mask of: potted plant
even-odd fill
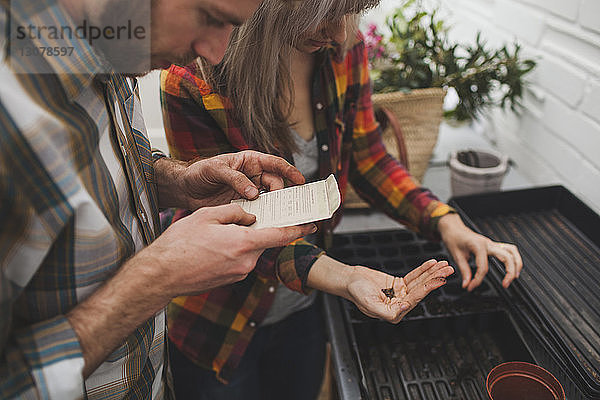
[[[370,25],[364,37],[369,54],[373,84],[373,104],[377,115],[382,116],[378,109],[382,107],[395,116],[397,129],[384,129],[384,140],[389,152],[396,156],[400,154],[398,147],[407,150],[407,165],[412,175],[418,180],[422,180],[437,140],[440,124],[443,118],[458,122],[476,120],[489,108],[498,107],[516,112],[522,107],[521,100],[526,82],[524,78],[536,65],[534,60],[521,58],[521,47],[517,44],[491,50],[478,32],[473,44],[452,43],[448,38],[448,25],[438,17],[438,10],[425,11],[416,0],[408,0],[387,19],[385,36],[376,25]],[[459,102],[453,110],[443,112],[444,97],[448,88],[454,88]]]
[[[536,65],[534,60],[520,58],[521,47],[515,43],[510,50],[506,45],[499,49],[490,49],[482,38],[481,33],[477,33],[474,44],[460,44],[452,43],[447,39],[448,28],[444,22],[437,17],[437,10],[428,12],[417,6],[414,0],[410,0],[388,17],[386,25],[389,32],[388,38],[379,33],[377,26],[371,25],[366,36],[366,42],[372,67],[372,77],[374,84],[374,93],[386,93],[426,88],[453,88],[457,93],[459,101],[455,109],[447,112],[444,117],[458,121],[467,121],[478,118],[485,109],[498,106],[502,108],[509,107],[513,111],[519,111],[525,82],[524,78]]]

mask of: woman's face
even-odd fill
[[[347,34],[346,30],[347,18],[347,15],[336,20],[324,22],[317,28],[316,32],[308,32],[301,37],[296,46],[299,51],[305,53],[312,53],[319,50],[323,47],[328,45],[334,42],[340,44],[345,42]]]

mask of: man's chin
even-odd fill
[[[171,62],[160,60],[156,60],[158,61],[152,61],[149,69],[145,70],[142,70],[134,72],[127,72],[122,74],[122,75],[133,78],[138,78],[146,75],[155,70],[167,69],[171,66]]]
[[[153,70],[160,69],[168,69],[172,63],[172,62],[162,59],[160,60],[152,60],[151,66]]]
[[[123,76],[131,78],[139,78],[144,76],[150,73],[152,71],[147,71],[145,72],[126,73],[122,73]]]
[[[121,68],[116,68],[116,71],[127,77],[133,77],[135,78],[144,76],[154,70],[167,69],[173,64],[184,66],[189,64],[197,58],[194,56],[185,56],[183,57],[174,57],[173,61],[165,59],[151,59],[150,63],[145,65],[129,66],[125,69],[123,65],[116,64]]]
[[[186,55],[170,57],[166,58],[152,58],[151,63],[153,69],[168,69],[172,64],[176,64],[181,66],[185,66],[190,64],[198,57],[193,54],[186,54]]]

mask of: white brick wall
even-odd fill
[[[522,2],[529,5],[542,10],[545,12],[549,12],[561,17],[567,19],[571,21],[575,21],[577,17],[579,9],[579,1],[563,0],[523,0]]]
[[[600,0],[422,0],[429,6],[441,6],[442,12],[452,26],[451,39],[458,41],[472,41],[477,30],[481,30],[491,46],[518,40],[527,56],[537,58],[539,68],[528,79],[533,83],[525,98],[526,110],[520,118],[496,113],[491,121],[489,134],[516,163],[521,173],[536,184],[561,183],[600,213]],[[393,9],[399,0],[383,0],[383,10]],[[367,19],[377,18],[382,21],[382,11],[376,10],[368,15]]]
[[[597,0],[581,0],[580,15],[581,15],[580,22],[583,27],[593,30],[600,33],[600,2]]]
[[[596,122],[600,123],[600,81],[595,81],[590,84],[587,88],[587,91],[581,107],[582,111],[589,117],[596,121]]]

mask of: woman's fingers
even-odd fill
[[[522,260],[516,246],[511,244],[494,242],[488,246],[489,254],[499,259],[505,265],[506,273],[502,283],[503,287],[506,288],[512,283],[512,281],[518,277],[522,268]]]
[[[487,248],[483,243],[479,242],[472,245],[471,248],[472,253],[475,255],[475,261],[477,269],[475,275],[467,287],[467,291],[472,291],[481,284],[487,273],[489,269],[488,260],[489,244]]]
[[[418,267],[414,269],[405,276],[404,279],[405,280],[407,285],[419,277],[424,273],[436,265],[437,261],[438,260],[432,259],[427,261],[426,261]]]
[[[462,250],[457,249],[453,251],[450,251],[452,256],[456,263],[461,273],[462,279],[462,287],[463,289],[467,287],[471,281],[472,275],[471,268],[469,264],[468,259],[469,254],[465,254]]]
[[[446,261],[429,260],[410,273],[410,280],[407,284],[407,278],[393,277],[389,280],[385,279],[385,288],[379,287],[381,285],[367,279],[362,279],[352,283],[349,288],[353,295],[354,301],[363,313],[371,317],[378,318],[394,323],[398,322],[428,294],[446,283],[446,278],[455,271]],[[390,298],[381,290],[391,286],[394,290],[394,297]]]
[[[420,282],[413,287],[409,287],[407,292],[407,296],[409,296],[420,301],[425,297],[431,292],[436,289],[445,284],[448,276],[454,273],[454,268],[446,264],[441,266],[437,271],[429,276],[421,282]]]
[[[440,261],[430,260],[422,265],[427,265],[428,268],[424,269],[420,269],[420,267],[408,274],[405,278],[406,285],[409,292],[414,287],[421,285],[426,282],[432,278],[447,277],[448,275],[444,276],[444,272],[440,273],[441,270],[448,266],[448,262],[444,260]],[[449,270],[445,270],[446,273],[451,270],[450,275],[454,270],[451,266]],[[419,272],[419,274],[412,274],[415,272]]]
[[[516,265],[516,277],[519,278],[521,270],[522,270],[523,266],[523,261],[517,246],[516,246],[512,244],[504,243],[504,247],[513,255]]]
[[[396,323],[400,321],[411,310],[430,293],[442,286],[446,283],[446,278],[454,272],[454,268],[448,265],[446,261],[432,263],[429,262],[425,263],[429,269],[420,270],[421,274],[417,276],[413,276],[408,285],[402,278],[397,279],[394,286],[396,297],[392,299],[388,299],[387,304],[394,314],[391,319],[386,317],[389,322]]]
[[[360,274],[361,278],[351,283],[348,287],[354,302],[364,314],[394,323],[398,322],[428,294],[446,283],[446,278],[455,271],[446,261],[429,260],[416,268],[404,277],[395,277],[376,271],[366,269]],[[393,296],[389,297],[381,289],[393,288]]]
[[[412,309],[430,293],[447,283],[445,278],[455,271],[448,265],[439,270],[439,274],[435,275],[421,285],[417,286],[411,290],[409,290],[405,296],[393,299],[388,306],[395,312],[395,314],[392,319],[387,319],[389,322],[396,323],[400,322]]]

